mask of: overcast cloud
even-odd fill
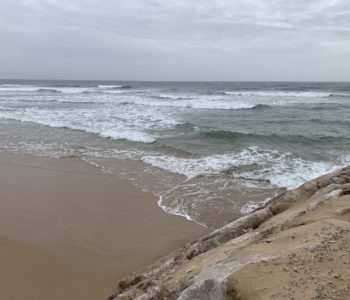
[[[162,0],[0,0],[0,78],[114,79],[149,80],[285,80],[350,81],[350,0],[344,0]]]

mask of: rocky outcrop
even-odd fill
[[[129,276],[119,283],[117,292],[109,299],[136,299],[140,300],[177,299],[183,300],[258,299],[350,299],[350,167],[349,167],[308,182],[297,189],[285,192],[266,203],[264,207],[219,229],[195,242],[186,245],[181,249],[162,259],[142,272]]]

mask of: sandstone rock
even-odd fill
[[[330,293],[342,295],[339,299],[347,299],[346,286],[341,286],[350,276],[347,262],[349,253],[350,227],[344,217],[350,213],[350,206],[345,208],[350,192],[350,166],[308,182],[294,190],[284,192],[267,203],[265,207],[235,221],[188,245],[157,262],[144,271],[129,277],[120,282],[118,293],[109,299],[166,300],[187,300],[268,299],[309,299],[315,298],[330,299]],[[331,260],[341,277],[334,275],[324,263]],[[332,279],[332,289],[327,289],[327,283]],[[325,207],[333,210],[325,214]],[[269,263],[271,259],[278,259],[275,263]],[[307,291],[302,286],[308,286]]]

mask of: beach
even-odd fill
[[[350,83],[288,82],[170,82],[55,80],[0,80],[0,236],[2,264],[0,298],[11,299],[104,299],[130,292],[145,292],[152,298],[152,287],[173,288],[165,283],[158,284],[158,278],[173,262],[162,259],[161,268],[150,276],[144,270],[166,255],[175,255],[175,262],[180,264],[197,257],[198,253],[222,242],[221,238],[204,237],[205,244],[183,255],[186,243],[195,241],[214,230],[222,230],[236,221],[243,226],[241,234],[256,228],[243,225],[242,220],[280,195],[322,175],[349,165],[350,157],[349,112]],[[190,275],[175,288],[176,293],[193,282]]]
[[[111,1],[73,0],[1,0],[0,17],[0,300],[345,300],[350,299],[350,1],[340,0],[309,1],[255,0],[186,1],[126,0]]]
[[[164,255],[207,232],[206,228],[180,217],[164,213],[157,205],[157,198],[153,195],[142,191],[134,186],[112,174],[108,174],[76,157],[54,158],[35,157],[30,155],[7,153],[0,153],[0,255],[1,259],[0,276],[0,299],[7,299],[104,299],[116,289],[116,283],[124,276],[142,268]]]

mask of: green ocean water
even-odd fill
[[[211,209],[215,215],[231,206],[237,211],[245,212],[281,188],[292,188],[309,179],[348,164],[350,160],[350,83],[278,82],[161,82],[75,81],[11,81],[1,80],[0,85],[0,151],[27,152],[37,155],[58,156],[74,154],[103,167],[113,169],[113,160],[127,160],[141,162],[144,167],[124,176],[141,178],[140,174],[146,170],[152,179],[149,185],[166,180],[158,189],[148,188],[160,197],[160,206],[168,212],[183,215],[203,223],[211,223],[204,216]],[[256,195],[259,190],[261,197],[249,197],[248,193]],[[243,196],[250,200],[242,203]],[[143,188],[147,189],[147,183],[142,183]]]

